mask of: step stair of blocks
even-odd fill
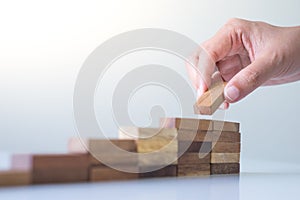
[[[36,184],[59,183],[87,182],[140,179],[144,178],[167,177],[198,176],[208,176],[218,174],[239,174],[240,170],[240,161],[241,139],[239,123],[234,122],[186,118],[162,118],[160,128],[120,127],[118,139],[75,138],[71,138],[68,145],[69,152],[64,154],[28,154],[24,155],[20,154],[11,156],[11,169],[4,171],[0,171],[0,186],[14,186]]]

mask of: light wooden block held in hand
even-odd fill
[[[197,101],[194,106],[194,110],[196,114],[211,115],[216,111],[225,100],[224,95],[224,90],[226,83],[222,82],[217,82],[210,87],[209,90],[204,93]]]

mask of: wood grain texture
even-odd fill
[[[240,161],[240,153],[211,153],[211,163],[239,163]]]
[[[17,170],[30,170],[32,174],[32,184],[45,183],[57,183],[78,182],[87,181],[88,177],[88,168],[89,164],[88,159],[88,154],[49,154],[43,155],[14,155],[12,158],[12,169]]]
[[[93,182],[100,181],[106,181],[121,180],[125,180],[138,179],[139,177],[138,173],[130,173],[121,171],[108,167],[102,166],[98,167],[91,167],[90,170],[89,177],[89,181]],[[135,167],[137,172],[138,170],[138,168],[133,166],[134,169]]]
[[[178,130],[178,134],[177,139],[181,141],[205,141],[209,142],[210,141],[229,142],[240,142],[241,136],[242,135],[238,132],[225,131],[217,130],[211,131],[191,130],[185,130],[181,129],[183,130]]]
[[[121,166],[128,165],[138,165],[139,161],[139,159],[138,154],[134,153],[105,153],[101,154],[89,155],[89,159],[90,165],[96,166],[99,165],[117,165]]]
[[[191,153],[187,152],[185,153],[178,158],[178,165],[183,165],[181,164],[185,165],[194,164],[194,165],[207,163],[208,164],[209,164],[211,160],[211,156],[210,153],[209,153],[202,157],[200,159],[199,154],[200,153]]]
[[[225,142],[239,143],[241,139],[241,134],[238,132],[222,131],[212,131],[209,133],[212,137],[212,141]]]
[[[170,152],[166,153],[162,152],[154,152],[156,153],[146,154],[142,154],[144,153],[139,154],[139,160],[138,165],[141,166],[156,166],[173,165],[177,164],[177,152]]]
[[[116,152],[113,150],[118,149],[131,152],[135,152],[137,151],[137,147],[135,141],[136,140],[124,139],[109,139],[111,140],[103,139],[87,139],[71,138],[68,143],[68,151],[71,153],[82,153],[91,152],[94,154],[106,152]]]
[[[136,140],[137,146],[137,152],[140,153],[148,153],[156,151],[165,152],[178,152],[178,144],[177,140],[161,139],[142,139],[140,140]]]
[[[178,152],[194,152],[207,153],[211,152],[212,148],[212,143],[210,142],[200,142],[194,141],[190,143],[189,141],[178,141]]]
[[[239,153],[240,151],[240,143],[236,143],[222,142],[213,142],[212,147],[212,153]]]
[[[178,176],[206,176],[210,175],[210,164],[199,164],[195,165],[194,164],[190,165],[178,165]]]
[[[238,174],[240,171],[240,164],[238,163],[213,163],[215,164],[211,164],[211,174]]]
[[[225,100],[224,95],[224,89],[226,84],[220,81],[215,83],[208,89],[210,90],[207,91],[202,95],[200,97],[197,101],[194,106],[194,110],[196,114],[208,115],[212,115],[220,106]]]
[[[146,172],[142,173],[139,173],[139,177],[142,178],[147,178],[164,177],[173,177],[177,176],[177,165],[171,165],[164,167],[160,169],[153,171]],[[151,168],[147,167],[140,167],[140,170],[141,172],[151,170]]]
[[[171,140],[176,138],[177,136],[177,129],[175,128],[149,128],[129,127],[121,127],[119,130],[119,138],[122,139],[136,139],[134,140],[141,139],[157,139],[155,140],[163,139],[167,139]]]
[[[161,127],[170,128],[175,128],[179,130],[213,130],[213,125],[211,120],[200,119],[188,118],[162,118],[160,121],[160,125]]]
[[[210,142],[208,141],[213,141],[214,137],[213,139],[214,134],[211,134],[212,131],[202,131],[194,130],[180,129],[179,131],[178,129],[178,134],[177,139],[180,141],[194,141],[201,142],[205,141]]]
[[[239,132],[240,130],[239,131],[240,127],[240,124],[236,122],[222,121],[213,121],[213,130],[229,131],[230,132]]]
[[[27,185],[31,184],[31,172],[29,171],[23,171],[9,170],[7,171],[0,171],[0,186],[14,186]]]

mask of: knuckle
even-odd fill
[[[232,18],[228,20],[224,26],[224,28],[230,31],[238,32],[242,32],[245,26],[245,22],[246,24],[245,20],[244,20],[237,18]]]
[[[251,88],[255,88],[261,85],[260,77],[260,73],[258,71],[254,70],[251,70],[249,69],[244,73],[242,78],[244,79],[246,85]]]
[[[231,19],[227,20],[226,24],[228,25],[232,25],[239,26],[245,23],[245,20],[238,18],[229,18]]]

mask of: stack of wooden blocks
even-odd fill
[[[11,170],[0,172],[0,186],[52,183],[82,182],[93,181],[125,180],[152,177],[193,176],[207,176],[213,174],[235,174],[239,173],[240,149],[239,123],[197,119],[179,118],[166,118],[161,120],[162,128],[156,128],[122,127],[119,132],[119,139],[112,139],[108,141],[101,139],[71,139],[69,143],[69,153],[65,154],[27,155],[16,155],[12,157],[12,163]],[[121,171],[113,168],[110,166],[115,166],[125,171]],[[121,150],[116,153],[115,148]],[[105,160],[104,164],[101,160]]]

